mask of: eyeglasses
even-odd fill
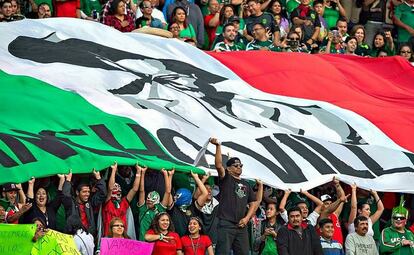
[[[115,224],[111,227],[117,227],[124,228],[124,225],[122,224]]]
[[[238,168],[242,168],[243,166],[243,164],[232,164],[231,166]]]
[[[294,41],[298,41],[300,39],[298,38],[289,38],[289,40]]]
[[[149,9],[153,9],[155,7],[153,6],[143,6],[143,8]]]
[[[400,51],[400,53],[402,53],[406,54],[407,53],[411,53],[411,51]]]
[[[399,221],[406,220],[406,218],[404,217],[393,217],[393,220],[398,220]]]

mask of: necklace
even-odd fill
[[[198,238],[197,237],[197,242],[198,243],[194,244],[193,239],[190,235],[189,237],[191,242],[193,253],[195,255],[197,255],[197,251],[199,246],[199,242],[201,238],[200,234]]]

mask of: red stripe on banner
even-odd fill
[[[368,58],[346,55],[316,55],[292,53],[276,53],[261,51],[253,52],[233,52],[219,53],[211,52],[210,55],[217,59],[254,87],[265,92],[292,97],[326,101],[359,114],[372,122],[400,146],[414,152],[414,141],[413,137],[414,129],[414,67],[401,57],[373,58]]]

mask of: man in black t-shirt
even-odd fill
[[[232,248],[234,254],[242,255],[249,254],[249,243],[247,227],[248,222],[255,212],[262,199],[263,185],[260,180],[256,180],[259,187],[258,191],[255,195],[252,189],[246,181],[241,179],[242,169],[243,166],[239,158],[230,158],[226,163],[226,170],[222,164],[221,146],[217,139],[213,138],[209,141],[216,146],[215,161],[215,166],[218,172],[219,180],[220,195],[217,216],[219,219],[217,230],[217,244],[215,254],[219,254],[228,255]]]

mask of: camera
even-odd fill
[[[297,40],[292,40],[288,39],[287,41],[287,45],[291,48],[295,48],[299,46],[299,41]]]

